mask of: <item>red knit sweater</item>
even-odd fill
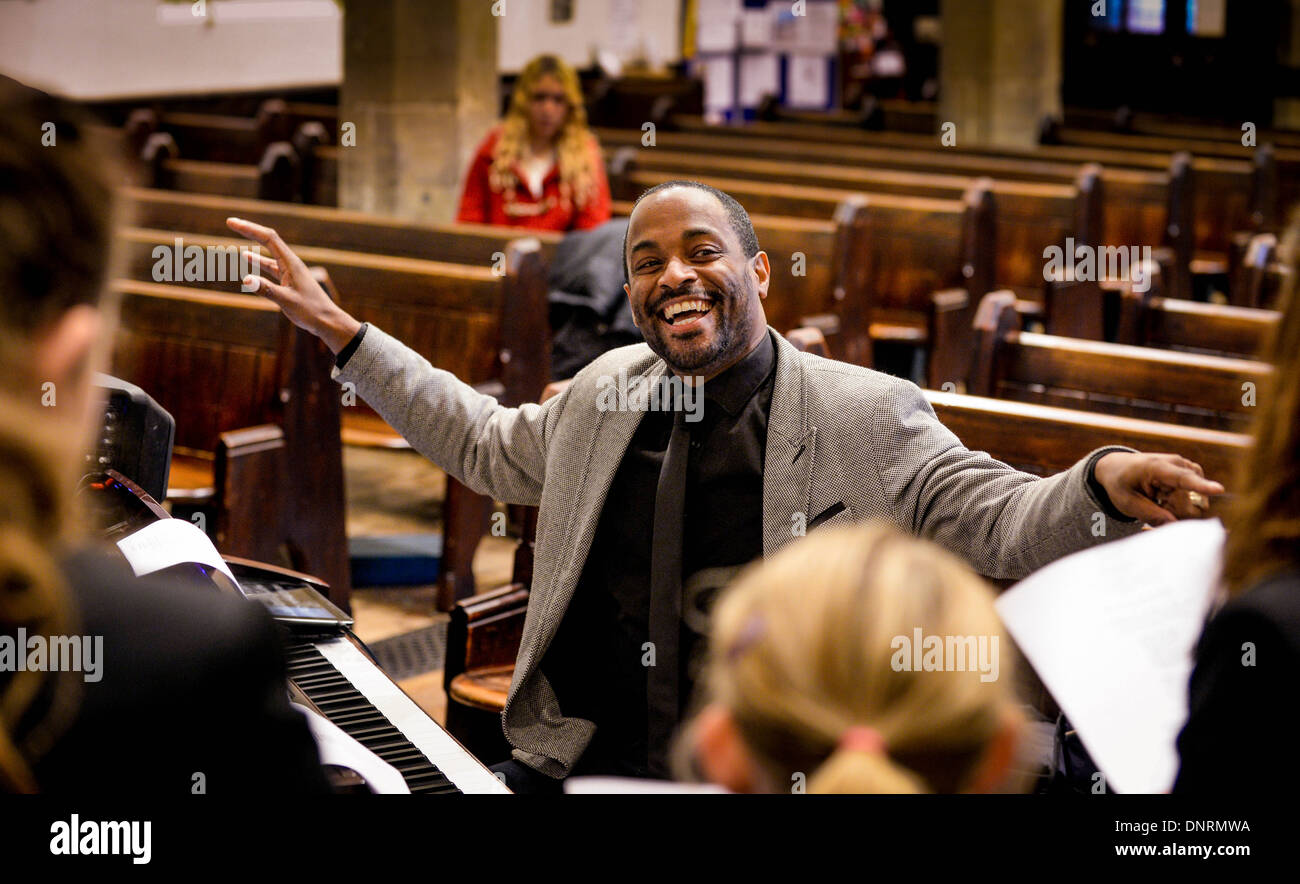
[[[493,151],[501,133],[500,127],[496,127],[484,138],[468,170],[456,221],[547,230],[563,231],[592,228],[609,219],[611,214],[611,200],[599,145],[594,135],[589,138],[597,184],[596,192],[582,208],[561,205],[559,190],[560,179],[558,165],[553,164],[542,181],[542,194],[533,194],[517,167],[515,171],[518,181],[513,198],[507,202],[505,194],[491,190],[489,179]]]

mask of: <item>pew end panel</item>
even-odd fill
[[[930,347],[927,368],[927,386],[936,389],[949,389],[953,392],[965,392],[972,366],[975,336],[973,327],[975,307],[966,289],[947,289],[933,294],[929,333]]]

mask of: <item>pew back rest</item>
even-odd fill
[[[938,417],[969,449],[989,452],[995,457],[1018,468],[1041,475],[1048,475],[1067,469],[1092,450],[1108,445],[1126,445],[1141,451],[1176,452],[1200,464],[1208,476],[1229,485],[1238,463],[1250,447],[1250,437],[1245,434],[1177,425],[1160,422],[932,390],[923,391]]]
[[[337,286],[343,307],[361,320],[374,323],[467,382],[477,383],[499,376],[500,315],[505,296],[505,279],[488,268],[346,251],[312,246],[295,249],[306,264],[324,266]],[[230,237],[179,236],[169,231],[127,228],[115,232],[124,252],[125,270],[134,279],[155,280],[155,251],[160,245],[174,250],[179,237],[184,248],[223,249],[245,246],[246,241]],[[227,273],[224,279],[195,280],[201,286],[260,301],[260,296],[240,293],[238,275]],[[175,266],[164,267],[174,275]]]
[[[692,154],[661,149],[621,148],[610,157],[610,181],[616,193],[629,197],[649,184],[685,177],[709,176],[811,188],[810,192],[841,201],[861,193],[958,200],[979,180],[971,176],[842,165],[808,165],[781,160]],[[1048,246],[1061,246],[1068,236],[1081,244],[1091,244],[1101,235],[1099,166],[1082,172],[1080,186],[1053,183],[989,180],[996,238],[997,283],[1014,288],[1022,296],[1038,300],[1043,286],[1043,255]],[[804,211],[800,206],[783,201],[762,204],[764,211]],[[757,212],[759,199],[746,191]]]
[[[1267,364],[1256,361],[1060,337],[1021,331],[1012,295],[1002,292],[989,294],[981,303],[975,319],[976,345],[969,386],[972,393],[989,396],[1181,422],[1222,429],[1244,429],[1253,411],[1254,399],[1248,394],[1271,369]]]
[[[283,411],[280,396],[287,364],[285,350],[289,341],[289,328],[274,305],[261,299],[120,279],[111,286],[121,299],[121,316],[114,352],[112,372],[145,388],[175,418],[177,451],[214,453],[222,431],[279,421]]]
[[[714,129],[686,132],[658,132],[656,147],[703,156],[751,157],[781,160],[792,166],[817,161],[821,163],[977,177],[986,176],[999,182],[1020,181],[1076,185],[1094,160],[1088,157],[1076,160],[1012,158],[959,152],[930,144],[925,148],[863,145],[828,142],[793,141],[783,138],[762,137],[749,128],[740,137]],[[1165,237],[1170,198],[1169,169],[1165,167],[1138,169],[1104,166],[1099,176],[1101,186],[1100,241],[1108,245],[1161,245]],[[640,147],[641,132],[608,129],[597,133],[606,147]]]
[[[1150,346],[1210,354],[1254,358],[1259,357],[1266,340],[1281,319],[1281,314],[1274,310],[1211,304],[1177,299],[1155,298],[1146,303],[1146,314],[1143,328],[1145,345]]]
[[[231,216],[248,218],[276,229],[288,244],[430,260],[490,268],[498,264],[508,242],[524,234],[518,230],[475,224],[432,224],[407,221],[379,215],[325,207],[236,198],[207,194],[185,194],[146,188],[124,188],[122,194],[137,227],[222,237],[230,235],[224,219]],[[563,235],[556,232],[526,232],[540,243],[544,260],[548,263]]]

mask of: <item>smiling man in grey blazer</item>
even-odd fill
[[[361,324],[330,300],[273,230],[235,218],[230,227],[267,247],[276,258],[261,261],[278,283],[262,280],[260,289],[295,323],[316,334],[338,355],[337,380],[347,382],[417,449],[470,488],[508,502],[539,506],[534,581],[503,723],[514,757],[499,767],[518,792],[552,786],[572,772],[663,776],[668,741],[686,706],[703,644],[710,596],[737,568],[827,523],[880,517],[949,548],[989,578],[1019,578],[1065,554],[1097,542],[1095,513],[1106,513],[1105,538],[1122,537],[1150,523],[1197,515],[1200,497],[1224,490],[1183,457],[1111,448],[1096,451],[1065,472],[1043,479],[1014,470],[983,453],[970,451],[940,423],[916,385],[875,371],[799,352],[766,324],[762,301],[767,295],[771,270],[744,209],[725,194],[694,182],[671,182],[644,193],[631,214],[626,242],[627,294],[646,343],[607,352],[581,371],[561,394],[543,404],[506,408],[439,369],[376,327]],[[613,384],[649,391],[670,377],[703,386],[702,412],[654,409],[654,395],[609,395]]]

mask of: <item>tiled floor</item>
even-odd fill
[[[379,536],[409,533],[428,533],[441,530],[441,504],[445,491],[445,473],[414,451],[347,446],[343,449],[348,512],[347,527],[349,536]],[[433,611],[433,586],[354,588],[352,600],[356,634],[364,641],[370,643],[428,627],[448,615]],[[488,536],[481,542],[474,561],[475,583],[485,591],[509,581],[514,549],[514,539]],[[445,721],[446,701],[440,669],[399,681],[400,686],[439,723]]]

